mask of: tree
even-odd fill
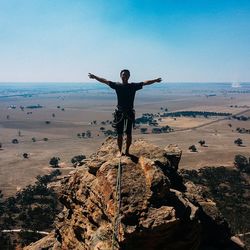
[[[42,175],[38,175],[36,178],[37,180],[36,184],[39,185],[44,185],[46,186],[49,182],[53,181],[53,179],[59,175],[61,175],[61,174],[60,170],[56,169],[58,170],[53,170],[50,174],[41,176]]]
[[[36,138],[34,137],[32,137],[32,142],[36,142]]]
[[[59,167],[59,163],[60,159],[59,157],[52,157],[49,162],[50,165],[55,168]]]
[[[116,136],[117,135],[116,131],[109,130],[105,130],[107,131],[104,131],[104,135],[107,136]]]
[[[163,133],[167,133],[171,131],[171,130],[170,126],[166,125],[166,126],[161,127],[161,129]]]
[[[19,143],[18,139],[13,139],[12,142],[14,144],[18,144]]]
[[[23,153],[23,158],[28,159],[29,157],[28,153]]]
[[[106,129],[104,127],[100,127],[100,130],[103,131]]]
[[[240,138],[239,138],[235,140],[234,143],[235,144],[239,146],[241,146],[243,144],[243,140]]]
[[[235,166],[239,169],[241,170],[245,168],[249,163],[247,158],[245,156],[241,155],[235,155],[234,162]]]
[[[146,128],[140,128],[140,131],[142,134],[146,134],[148,129]]]
[[[152,131],[152,133],[157,134],[162,133],[162,132],[161,128],[153,128]]]
[[[2,143],[0,143],[0,151],[2,148]]]
[[[4,203],[2,199],[3,199],[2,189],[1,191],[0,189],[0,218],[3,213],[4,211]]]
[[[205,140],[200,140],[198,143],[202,146],[206,145],[205,144]]]
[[[91,137],[91,132],[92,131],[88,130],[86,132],[86,137],[89,138]]]
[[[42,176],[38,176],[35,185],[29,185],[16,193],[15,197],[10,197],[3,200],[2,195],[0,190],[0,221],[1,219],[0,228],[0,249],[21,249],[25,246],[41,238],[41,234],[35,237],[34,233],[24,232],[19,233],[18,237],[12,237],[7,241],[6,234],[2,234],[1,229],[11,229],[17,226],[26,229],[44,231],[53,229],[53,221],[62,208],[61,204],[59,204],[57,196],[53,189],[46,186],[49,182],[53,181],[56,176],[60,174],[59,169],[53,171],[48,175]],[[20,248],[16,246],[21,244]]]
[[[154,121],[147,123],[151,126],[158,126],[159,125],[157,121],[156,120],[152,120]]]
[[[193,152],[197,152],[197,149],[195,145],[191,145],[189,148],[189,150]]]
[[[246,157],[242,155],[235,155],[234,162],[235,167],[239,169],[241,171],[248,173],[250,173],[250,158],[248,161],[247,157]]]
[[[71,161],[74,166],[74,167],[79,166],[83,165],[82,164],[82,161],[87,158],[86,157],[85,155],[76,155],[78,156],[74,156],[71,160]]]

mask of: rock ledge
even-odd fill
[[[184,185],[181,177],[178,173],[178,166],[181,156],[181,150],[176,146],[172,145],[162,149],[142,140],[137,140],[131,147],[131,157],[122,156],[121,206],[119,236],[119,246],[115,249],[174,250],[218,249],[223,250],[243,249],[240,245],[231,240],[231,234],[227,223],[220,215],[215,203],[202,197],[201,191],[191,182]],[[59,214],[55,223],[56,229],[47,236],[25,248],[27,250],[46,249],[57,250],[62,249],[97,250],[111,249],[112,240],[113,222],[116,208],[114,199],[115,195],[117,168],[118,164],[116,140],[109,137],[96,153],[92,155],[85,165],[81,167],[62,180],[60,200],[64,206],[63,212]]]

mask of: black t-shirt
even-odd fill
[[[118,109],[126,110],[129,109],[133,109],[134,105],[135,92],[138,90],[142,89],[143,86],[143,82],[137,83],[132,83],[124,84],[112,82],[109,82],[109,86],[116,91],[118,103],[117,105]]]

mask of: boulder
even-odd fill
[[[47,236],[25,248],[26,250],[47,249],[56,250],[67,249],[90,250],[118,249],[171,250],[181,250],[216,249],[244,249],[231,240],[231,235],[227,223],[221,223],[222,219],[214,202],[203,199],[194,184],[184,185],[181,177],[177,172],[179,160],[181,156],[181,150],[176,147],[162,149],[143,140],[137,140],[131,147],[131,156],[117,157],[118,153],[115,139],[108,138],[96,153],[91,156],[85,164],[62,180],[60,200],[65,209],[58,215],[55,224],[56,229]],[[118,209],[117,192],[116,187],[119,164],[121,168],[120,206],[117,223],[115,228],[115,220]],[[211,237],[215,237],[215,242],[211,245]],[[209,230],[219,229],[216,233]],[[114,238],[114,230],[116,233]]]

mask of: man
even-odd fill
[[[116,91],[118,104],[117,105],[117,109],[115,112],[115,118],[114,122],[118,137],[117,139],[118,147],[121,154],[122,152],[123,134],[125,125],[125,131],[127,136],[126,143],[126,149],[125,154],[129,156],[129,150],[132,140],[132,126],[134,123],[135,118],[134,111],[134,100],[136,91],[142,89],[143,86],[152,84],[157,82],[161,82],[161,78],[150,80],[138,83],[127,83],[130,76],[129,70],[125,69],[120,72],[120,76],[123,83],[118,83],[106,80],[107,79],[102,78],[90,73],[88,75],[90,79],[95,79],[100,82],[106,84]]]

